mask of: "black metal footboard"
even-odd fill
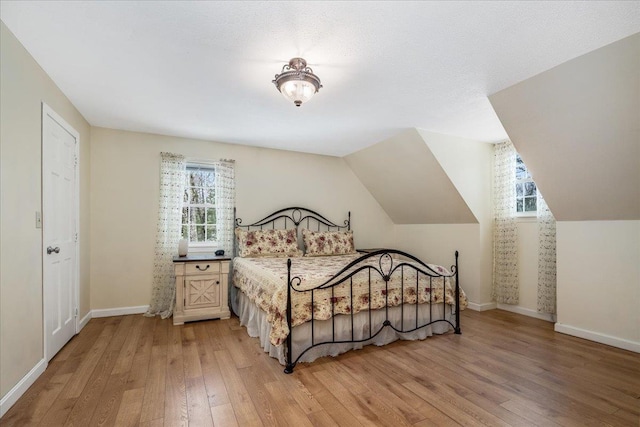
[[[327,281],[310,289],[301,289],[301,278],[297,276],[292,277],[291,271],[292,259],[287,260],[288,272],[287,306],[286,313],[289,332],[287,340],[285,373],[291,374],[303,355],[313,348],[330,344],[356,343],[370,341],[388,327],[399,333],[409,333],[439,322],[445,322],[452,326],[456,334],[461,334],[460,321],[460,291],[458,261],[458,251],[455,252],[455,263],[451,267],[449,272],[435,270],[414,256],[398,250],[384,249],[363,255],[349,264]],[[304,293],[310,296],[311,327],[311,343],[307,348],[298,349],[295,355],[293,350],[292,297],[293,293]],[[364,338],[356,339],[354,331],[354,276],[364,271],[368,276],[368,295],[360,301],[368,301],[368,307],[360,307],[360,312],[368,310],[369,316],[369,332]],[[316,339],[314,332],[315,324],[319,320],[315,318],[316,296],[320,292],[331,292],[331,315],[329,319],[320,321],[331,322],[331,338]],[[374,291],[384,296],[384,305],[376,310],[384,312],[384,322],[374,331],[371,320],[373,307],[372,280],[379,284]],[[336,298],[333,297],[338,286],[344,293],[348,288],[350,308],[347,314],[339,314],[334,312]],[[351,316],[351,337],[336,337],[336,316]],[[400,321],[393,322],[389,317],[389,300],[390,290],[397,296],[399,290]],[[446,304],[446,279],[454,282],[454,304]],[[415,323],[405,322],[405,310],[415,310]],[[438,303],[442,305],[442,316],[434,319],[432,310]],[[421,319],[419,315],[419,307],[429,304],[429,314]],[[415,294],[415,304],[405,302],[405,296],[409,297]],[[400,287],[395,283],[390,289],[390,282],[395,273],[395,280],[400,280]],[[438,296],[439,277],[442,283],[441,302]],[[415,274],[415,283],[405,283],[407,278],[412,279]],[[455,317],[455,323],[448,318]],[[384,284],[378,283],[381,278]]]

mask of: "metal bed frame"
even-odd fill
[[[440,274],[412,254],[393,249],[381,249],[363,255],[350,263],[325,282],[311,289],[300,290],[301,277],[291,275],[292,258],[287,259],[287,324],[289,328],[287,339],[285,373],[291,374],[302,356],[314,347],[331,344],[361,343],[375,338],[384,328],[388,327],[399,333],[409,333],[439,322],[445,322],[452,326],[455,334],[461,334],[459,301],[460,297],[458,258],[458,251],[455,251],[455,262],[450,269],[452,274]],[[310,209],[299,207],[289,207],[277,211],[252,224],[243,225],[240,218],[235,217],[235,227],[250,229],[276,228],[276,223],[282,222],[286,230],[289,223],[295,227],[299,235],[300,225],[304,224],[308,230],[313,225],[320,231],[329,231],[350,230],[351,220],[350,211],[343,225],[333,223],[320,214]],[[332,334],[331,340],[316,342],[314,334],[314,299],[316,291],[330,289],[333,301],[335,287],[347,284],[350,290],[350,314],[339,314],[334,316],[333,305],[331,318]],[[418,314],[419,282],[420,274],[429,277],[429,288],[433,289],[433,279],[442,277],[442,287],[446,286],[444,279],[448,277],[455,281],[455,304],[449,311],[455,318],[455,325],[447,317],[447,307],[444,288],[443,292],[443,311],[442,318],[433,319],[432,313],[433,305],[431,301],[433,292],[429,292],[429,318],[427,323],[420,323]],[[291,302],[292,292],[311,293],[311,345],[301,351],[296,357],[292,354],[293,328],[291,323],[292,307]],[[353,318],[353,275],[366,270],[369,276],[369,335],[362,339],[354,339]],[[382,325],[374,331],[371,324],[371,275],[378,275],[385,283],[385,316]],[[390,277],[399,269],[401,277],[400,298],[401,320],[400,325],[392,323],[389,319],[388,294]],[[351,339],[335,339],[335,316],[351,316]],[[416,274],[416,283],[410,287],[416,291],[416,304],[404,304],[404,292],[409,286],[405,284],[404,274],[407,269],[414,270]],[[413,324],[405,325],[404,312],[407,305],[415,305],[416,320]],[[237,256],[237,244],[234,238],[234,256]],[[378,261],[377,266],[369,261],[377,257]],[[394,259],[393,254],[403,258]],[[409,263],[405,258],[414,262]]]

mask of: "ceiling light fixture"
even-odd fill
[[[291,58],[288,64],[283,66],[281,74],[276,74],[275,78],[272,82],[285,98],[293,102],[298,107],[303,103],[311,99],[314,94],[322,87],[319,77],[314,74],[311,68],[307,67],[306,61],[302,58]]]

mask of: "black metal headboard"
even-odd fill
[[[284,223],[284,229],[290,228],[289,223],[294,227],[297,228],[306,222],[306,228],[311,230],[311,225],[315,224],[319,232],[324,225],[328,231],[344,229],[350,230],[350,212],[348,212],[348,219],[344,220],[344,225],[339,225],[334,223],[315,211],[301,207],[288,207],[272,213],[260,220],[251,224],[244,225],[241,218],[235,218],[235,226],[248,229],[247,230],[253,229],[276,228],[276,223],[280,222]]]
[[[302,207],[289,207],[273,212],[260,220],[250,224],[243,224],[241,218],[236,217],[234,208],[235,227],[242,228],[247,230],[272,228],[285,229],[295,228],[300,239],[300,229],[303,228],[311,230],[324,231],[337,231],[345,229],[350,230],[351,221],[350,219],[351,215],[349,210],[348,216],[343,225],[337,224],[329,220],[324,216],[310,209]],[[234,238],[234,257],[236,254],[236,240]]]

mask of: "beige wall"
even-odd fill
[[[412,128],[376,144],[344,157],[348,164],[396,224],[427,224],[476,223],[477,220],[431,151],[420,133]]]
[[[41,210],[41,102],[45,102],[80,133],[80,315],[85,315],[89,310],[89,207],[90,145],[90,126],[2,22],[0,28],[0,178],[1,200],[0,232],[2,237],[0,245],[0,395],[4,396],[44,357],[43,342],[42,297],[42,230],[35,227],[35,212]]]
[[[416,225],[396,225],[396,248],[412,254],[426,262],[448,267],[454,264],[454,254],[457,249],[460,254],[459,262],[460,272],[460,285],[464,290],[470,302],[478,304],[490,302],[490,297],[484,296],[484,285],[482,279],[482,273],[483,267],[481,263],[482,256],[480,244],[480,226],[476,224],[420,224]]]
[[[326,215],[330,220],[339,221],[346,219],[347,211],[351,210],[355,241],[358,247],[391,246],[394,240],[394,224],[341,158],[284,151],[99,128],[92,128],[91,211],[92,218],[91,227],[91,309],[101,309],[147,305],[150,298],[159,186],[159,152],[166,151],[180,153],[191,158],[216,160],[222,158],[236,159],[236,201],[237,213],[246,223],[261,219],[263,215],[279,208],[296,205],[308,207]]]
[[[467,241],[460,244],[465,246],[470,245],[472,249],[472,253],[466,253],[462,256],[470,261],[474,268],[464,271],[471,266],[467,265],[462,271],[461,280],[466,279],[465,275],[470,274],[468,280],[461,281],[469,295],[470,301],[480,305],[491,303],[493,223],[491,190],[493,163],[493,145],[476,141],[453,136],[440,134],[418,129],[420,135],[460,195],[475,217],[478,224],[477,231],[467,235]],[[446,229],[463,231],[466,227],[455,227]]]
[[[557,221],[640,220],[640,33],[639,33],[574,59],[490,96],[490,100],[511,140],[527,165]]]
[[[409,129],[389,139],[345,157],[346,161],[395,222],[395,238],[394,247],[413,254],[428,262],[449,266],[453,264],[455,249],[460,252],[461,271],[460,276],[461,283],[471,302],[478,304],[491,304],[490,294],[492,273],[492,230],[491,197],[492,145],[418,129]]]
[[[591,339],[613,337],[617,341],[608,343],[620,346],[620,339],[629,344],[626,348],[640,352],[640,221],[585,221],[569,222],[557,222],[558,308],[558,330]]]
[[[518,306],[528,311],[537,312],[538,261],[538,227],[536,218],[521,220],[518,224],[518,253],[519,283],[520,289]]]
[[[638,248],[640,241],[638,222],[640,217],[640,71],[640,33],[574,59],[490,96],[490,101],[518,151],[522,156],[557,220],[557,330],[619,346],[633,343],[635,351],[640,351],[639,291],[640,286]]]

